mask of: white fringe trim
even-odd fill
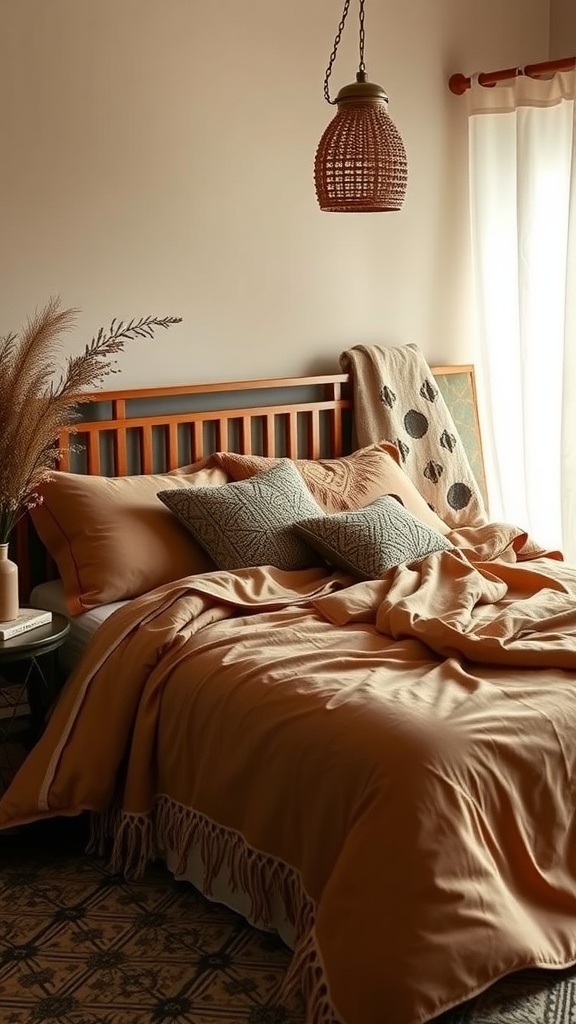
[[[281,898],[288,919],[295,929],[295,944],[292,962],[281,987],[280,998],[287,999],[298,991],[304,996],[307,1012],[307,1024],[343,1024],[330,1001],[328,985],[315,935],[316,906],[304,889],[298,872],[288,864],[251,847],[240,833],[217,824],[202,814],[175,802],[166,796],[159,796],[149,814],[133,815],[116,808],[101,814],[93,814],[89,849],[97,849],[102,856],[113,840],[110,865],[113,870],[133,878],[141,876],[149,862],[157,858],[159,850],[174,852],[178,862],[177,874],[183,873],[190,850],[197,843],[205,873],[203,892],[210,897],[214,882],[225,865],[228,869],[230,886],[245,892],[251,900],[253,920],[265,927],[272,927],[272,907],[275,896]]]

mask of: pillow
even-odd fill
[[[295,532],[318,550],[327,561],[365,579],[376,579],[392,568],[404,563],[417,561],[434,552],[450,549],[454,547],[444,537],[411,514],[395,496],[389,495],[379,498],[362,509],[311,519],[294,525]]]
[[[162,584],[191,574],[215,569],[205,552],[157,500],[156,492],[167,488],[184,489],[225,483],[228,478],[222,470],[211,469],[187,475],[159,474],[119,477],[90,476],[58,471],[39,489],[43,501],[31,510],[32,521],[41,539],[57,566],[63,583],[67,609],[72,616],[107,603],[137,596]]]
[[[383,495],[393,493],[398,494],[406,508],[428,525],[440,533],[447,535],[449,528],[428,505],[399,463],[400,456],[396,446],[384,442],[369,446],[337,459],[296,460],[295,464],[316,500],[326,512],[331,513],[361,508]],[[219,466],[234,480],[246,479],[276,464],[278,460],[252,455],[244,456],[233,453],[218,452],[207,460],[207,466]]]
[[[285,570],[299,569],[322,564],[322,558],[290,529],[297,520],[323,517],[323,512],[310,493],[293,463],[287,458],[265,472],[244,481],[230,483],[222,487],[161,491],[157,496],[181,521],[208,552],[219,568],[228,569],[265,565],[272,565]]]

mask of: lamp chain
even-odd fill
[[[364,0],[359,0],[359,71],[364,72],[365,74],[366,68],[364,58],[365,32],[364,25]]]
[[[333,49],[330,56],[328,66],[326,70],[324,82],[324,98],[330,104],[334,105],[337,101],[330,99],[329,82],[339,43],[340,43],[350,5],[350,0],[345,0],[343,12],[342,16],[335,39]],[[364,58],[365,32],[364,25],[364,6],[365,0],[359,0],[359,71],[365,74],[366,70]]]
[[[326,70],[324,82],[324,99],[330,104],[334,105],[337,101],[330,98],[329,87],[329,81],[336,56],[337,49],[340,42],[348,13],[350,4],[350,0],[345,0],[343,12],[342,16],[335,39],[333,49],[330,56],[328,66]]]

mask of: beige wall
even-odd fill
[[[551,4],[550,39],[550,57],[554,59],[576,55],[576,0],[550,0]]]
[[[549,1],[537,0],[367,0],[367,71],[390,92],[390,111],[404,137],[410,164],[409,192],[402,213],[381,215],[329,215],[317,210],[311,171],[316,144],[332,112],[322,98],[322,80],[342,7],[338,0],[87,0],[0,0],[0,334],[18,326],[32,309],[54,293],[82,309],[81,330],[65,343],[74,351],[109,319],[150,313],[182,315],[185,322],[153,342],[137,342],[121,357],[122,377],[109,382],[126,386],[336,370],[339,351],[356,343],[420,343],[431,362],[470,359],[473,322],[468,262],[466,101],[450,94],[446,78],[454,70],[472,71],[543,59],[548,55]],[[354,3],[332,78],[335,90],[355,77],[357,51],[356,7]]]

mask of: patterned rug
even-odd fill
[[[291,955],[279,939],[251,928],[236,914],[203,898],[190,884],[176,883],[162,866],[151,866],[143,879],[133,883],[111,873],[99,857],[84,855],[85,829],[77,823],[59,823],[0,836],[0,1021],[4,1024],[306,1024],[302,1003],[279,1001],[278,992]],[[473,1002],[441,1017],[437,1024],[576,1024],[576,971],[557,973],[531,972],[504,980]]]

